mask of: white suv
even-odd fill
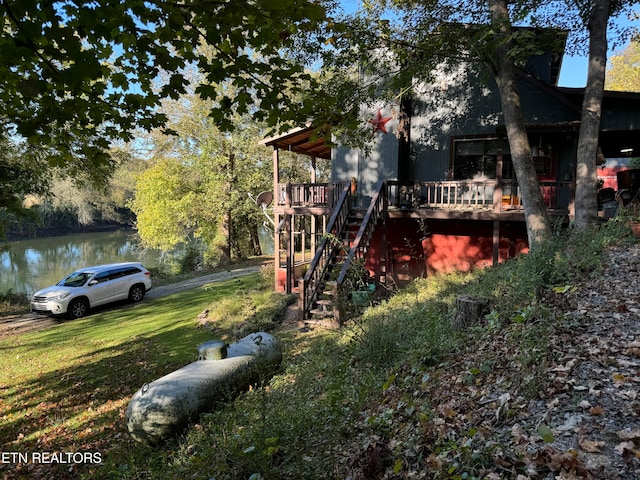
[[[87,314],[90,308],[122,300],[128,299],[133,302],[140,302],[151,286],[150,272],[141,263],[133,262],[128,262],[90,267],[75,271],[55,285],[41,290],[34,294],[31,301],[31,311],[41,313],[57,315],[67,314],[68,318],[80,318]]]

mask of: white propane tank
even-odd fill
[[[264,332],[258,332],[249,335],[228,346],[220,341],[207,342],[199,347],[199,360],[143,386],[133,395],[126,412],[127,429],[135,440],[152,445],[157,444],[180,432],[192,421],[196,420],[201,412],[211,411],[215,404],[232,398],[255,382],[272,374],[283,358],[280,347],[274,337]]]

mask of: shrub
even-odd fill
[[[27,295],[14,293],[11,289],[4,294],[0,294],[0,316],[25,313],[29,311],[29,298]]]

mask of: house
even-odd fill
[[[377,286],[401,285],[420,275],[469,269],[506,260],[528,249],[524,214],[514,173],[496,85],[475,73],[464,62],[453,65],[443,65],[431,83],[422,85],[411,99],[399,105],[382,105],[367,113],[375,133],[375,143],[369,151],[328,144],[310,127],[297,129],[260,142],[273,148],[274,190],[275,243],[276,287],[285,292],[298,292],[301,318],[305,319],[314,312],[321,313],[331,301],[323,298],[328,278],[340,289],[355,258],[365,264]],[[517,73],[522,107],[540,185],[550,217],[566,223],[572,216],[578,136],[584,90],[557,87],[562,55],[551,52],[534,57]],[[599,144],[602,160],[640,155],[640,93],[605,92]],[[311,157],[314,162],[331,162],[331,181],[317,182],[312,171],[310,184],[282,183],[279,174],[279,151],[290,151]]]

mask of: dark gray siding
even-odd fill
[[[385,179],[397,179],[398,165],[398,140],[391,125],[387,134],[380,131],[375,133],[373,143],[369,153],[359,149],[351,149],[344,147],[335,148],[332,154],[333,158],[332,181],[335,182],[348,180],[352,177],[356,177],[358,184],[358,191],[363,198],[370,197],[379,181]]]

